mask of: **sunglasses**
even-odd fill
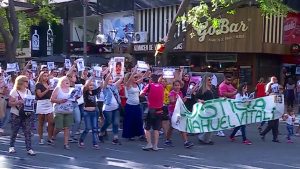
[[[139,77],[134,77],[136,79]]]
[[[209,78],[206,80],[210,81],[213,79]]]

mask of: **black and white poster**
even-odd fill
[[[35,96],[33,95],[25,95],[24,100],[24,111],[27,111],[34,112],[35,98]]]
[[[75,87],[71,89],[71,91],[70,95],[68,99],[70,101],[76,101],[77,99],[77,98],[81,97],[83,93],[82,92],[82,86],[84,85],[80,84],[75,84]]]
[[[49,70],[51,70],[55,69],[55,65],[54,62],[47,62],[47,66]]]
[[[84,61],[81,57],[80,59],[77,59],[77,68],[79,72],[86,70],[85,69]]]
[[[70,59],[65,59],[65,64],[64,64],[66,69],[70,69],[72,67]]]
[[[50,89],[53,90],[54,90],[58,83],[59,79],[57,78],[53,78],[49,80],[50,82]]]

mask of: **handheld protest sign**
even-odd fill
[[[93,67],[93,68],[95,75],[95,76],[97,79],[101,79],[102,77],[102,67],[96,66]]]
[[[17,71],[16,68],[16,63],[7,63],[7,67],[6,72],[16,72]]]
[[[31,61],[31,70],[35,72],[37,71],[37,62],[35,61]]]
[[[79,59],[77,59],[77,68],[79,72],[80,70],[80,72],[85,70],[84,60],[81,58]]]
[[[218,84],[218,81],[216,75],[214,73],[211,80],[211,84],[215,86],[215,88]]]
[[[174,77],[175,69],[173,68],[164,68],[163,71],[163,78],[174,78],[175,76]]]
[[[24,100],[24,110],[27,111],[34,112],[35,99],[35,95],[25,95]]]
[[[47,66],[48,70],[52,70],[55,69],[55,65],[54,62],[47,62]]]
[[[58,83],[59,79],[57,78],[53,78],[49,80],[50,82],[50,89],[53,90],[54,90]]]
[[[149,65],[147,64],[143,61],[137,61],[137,71],[141,72],[146,71],[150,70],[149,69]]]
[[[70,69],[72,66],[71,67],[71,63],[70,59],[65,59],[65,61],[64,65],[66,69]]]
[[[112,76],[113,74],[113,79],[123,78],[124,76],[124,72],[125,70],[124,66],[125,62],[125,58],[123,57],[115,57],[114,60],[113,65]]]
[[[81,84],[75,84],[75,87],[71,91],[70,95],[68,99],[70,101],[77,101],[75,100],[79,97],[81,97],[82,93],[82,89],[83,85]]]

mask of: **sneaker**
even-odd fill
[[[188,141],[184,143],[184,147],[186,148],[190,148],[195,145],[191,142],[189,141]]]
[[[35,156],[37,154],[31,149],[27,151],[27,154],[31,156]]]
[[[84,148],[84,143],[79,141],[78,144],[78,145],[80,148]]]
[[[165,146],[170,147],[174,147],[171,140],[166,140],[164,144]]]
[[[39,142],[39,145],[44,145],[45,144],[43,139],[42,138]]]
[[[199,144],[206,145],[214,145],[214,142],[213,141],[205,142],[199,139]]]
[[[156,146],[153,146],[152,150],[154,151],[163,150],[163,148],[159,148],[156,144]]]
[[[218,131],[217,136],[221,137],[225,137],[225,135],[223,131]]]
[[[52,140],[47,140],[47,144],[50,145],[54,145],[54,141]]]
[[[233,142],[235,141],[235,137],[229,137],[230,141]]]
[[[77,139],[73,137],[69,139],[69,143],[78,143],[78,139]]]
[[[241,136],[242,134],[243,133],[239,130],[238,130],[235,135],[235,137]]]
[[[9,147],[8,153],[12,154],[15,153],[16,153],[16,151],[14,147]]]
[[[252,145],[252,142],[248,140],[246,140],[242,142],[244,143],[242,144],[248,145]]]
[[[153,148],[152,144],[148,144],[145,146],[141,148],[145,151],[148,151],[152,149],[153,149]]]
[[[70,150],[70,146],[67,144],[68,145],[64,145],[64,149],[66,150]]]
[[[300,136],[300,134],[299,133],[295,133],[295,136]]]
[[[278,139],[276,140],[272,140],[272,142],[279,143],[281,143]]]
[[[101,143],[104,143],[104,136],[98,135],[98,138]]]
[[[293,143],[293,141],[291,140],[287,140],[287,143]]]
[[[119,139],[113,139],[112,144],[116,145],[118,145],[116,144],[121,145],[121,141],[120,143]]]
[[[93,145],[93,149],[97,149],[96,150],[100,149],[100,146],[98,144],[94,144],[96,145]]]

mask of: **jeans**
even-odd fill
[[[97,113],[98,115],[97,111],[84,111],[83,114],[83,116],[85,124],[85,129],[81,135],[80,138],[80,142],[83,142],[86,137],[86,136],[89,132],[89,130],[92,130],[92,135],[93,145],[97,145],[98,125],[97,127],[98,122]]]
[[[118,135],[118,132],[120,120],[120,114],[119,109],[115,109],[117,110],[109,111],[103,111],[104,116],[105,120],[104,124],[101,129],[101,133],[105,132],[110,125],[111,123],[112,125],[113,133],[115,136]]]
[[[80,106],[76,103],[78,102],[73,102],[73,106],[74,108],[73,113],[74,123],[72,127],[71,136],[72,137],[74,137],[75,133],[79,130],[80,126],[81,118],[81,113]]]
[[[235,127],[230,137],[233,138],[239,129],[241,130],[243,141],[246,141],[247,140],[246,135],[246,129],[245,131],[246,126],[244,125],[240,125],[242,126]]]
[[[292,139],[290,137],[294,134],[293,131],[294,126],[289,124],[287,124],[287,129],[288,133],[287,138],[288,140]]]

